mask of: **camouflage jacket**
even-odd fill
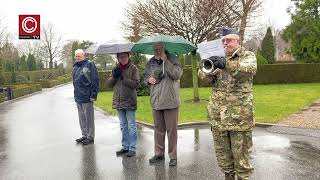
[[[225,69],[222,69],[220,73],[217,76],[217,82],[213,84],[213,92],[210,98],[209,103],[207,107],[209,121],[214,129],[221,131],[245,131],[252,130],[254,126],[254,110],[252,88],[252,81],[257,69],[257,64],[255,54],[249,51],[245,51],[245,48],[239,47],[231,56],[227,56],[226,59],[227,61]]]

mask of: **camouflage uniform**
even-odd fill
[[[216,81],[213,85],[213,92],[207,107],[209,121],[212,126],[212,130],[218,163],[224,173],[235,174],[243,179],[247,179],[252,172],[253,168],[249,161],[249,151],[252,141],[252,132],[254,125],[254,112],[252,88],[252,81],[257,69],[256,58],[253,52],[247,51],[244,48],[240,47],[231,55],[226,57],[226,67],[220,71],[220,73],[216,75]],[[204,78],[205,74],[199,71],[200,78]]]

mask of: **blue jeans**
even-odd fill
[[[137,133],[137,128],[135,116],[135,110],[118,110],[118,115],[120,122],[120,126],[122,134],[122,149],[136,152]]]

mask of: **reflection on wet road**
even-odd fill
[[[92,179],[197,179],[223,179],[223,174],[219,171],[213,149],[212,135],[208,128],[178,130],[178,167],[168,168],[169,159],[167,155],[164,162],[152,166],[148,165],[148,160],[153,154],[153,131],[144,127],[139,127],[137,156],[132,158],[122,157],[116,157],[115,153],[120,147],[120,131],[117,118],[106,116],[96,110],[96,140],[94,145],[85,147],[75,144],[74,139],[79,137],[80,133],[76,108],[73,98],[73,89],[70,84],[29,97],[1,104],[0,109],[0,179],[30,179],[34,180],[41,179],[81,179],[85,180]],[[314,130],[271,127],[272,128],[256,128],[254,132],[252,159],[255,169],[252,179],[263,180],[313,180],[320,179],[320,130]]]

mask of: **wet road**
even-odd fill
[[[84,147],[75,143],[74,139],[79,137],[80,133],[76,108],[73,98],[73,89],[71,85],[61,87],[49,90],[42,93],[14,101],[0,104],[0,179],[8,180],[15,179],[30,179],[34,180],[47,179],[51,180],[64,179],[68,180],[77,179],[160,179],[223,179],[223,174],[219,171],[213,149],[212,137],[209,129],[194,129],[178,130],[178,167],[168,168],[169,159],[167,155],[165,162],[152,166],[148,165],[148,160],[153,154],[153,131],[146,128],[139,128],[139,143],[136,157],[131,158],[123,157],[116,157],[115,153],[120,147],[120,131],[118,122],[116,118],[106,116],[96,110],[96,135],[95,144]],[[313,130],[276,127],[269,128],[256,128],[254,132],[252,160],[255,170],[252,179],[261,180],[313,180],[320,179],[320,130]]]

